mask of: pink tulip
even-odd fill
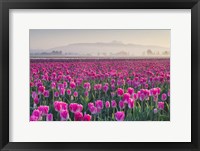
[[[39,86],[38,90],[38,94],[42,94],[45,90],[45,87],[43,86]]]
[[[94,86],[94,90],[101,90],[102,88],[102,84],[95,84]]]
[[[110,108],[110,102],[108,101],[106,101],[105,106],[107,109]]]
[[[67,110],[68,106],[69,105],[65,102],[60,101],[59,104],[60,102],[61,110]]]
[[[61,106],[59,101],[55,101],[54,103],[54,107],[56,111],[60,112],[61,110]]]
[[[55,91],[57,92],[54,92],[54,96],[57,97],[59,97],[59,92]]]
[[[62,110],[60,113],[60,115],[61,121],[65,121],[69,119],[69,112],[66,110]]]
[[[72,90],[68,89],[66,90],[68,95],[71,95],[71,91]]]
[[[86,83],[84,83],[84,87],[88,92],[90,89],[90,83],[88,82]]]
[[[83,113],[81,112],[75,112],[74,116],[74,120],[77,121],[82,121],[83,119]]]
[[[38,121],[39,118],[37,116],[33,115],[30,116],[30,121]]]
[[[41,113],[43,115],[47,115],[49,111],[49,106],[44,106],[42,105],[38,107],[38,109]]]
[[[106,92],[107,92],[109,88],[108,85],[104,85],[103,87],[103,91]]]
[[[125,117],[125,115],[123,111],[119,111],[115,113],[115,119],[118,121],[123,121]]]
[[[88,102],[88,108],[91,109],[89,108],[94,107],[94,103],[90,102],[89,104]]]
[[[168,90],[168,96],[170,96],[170,90]]]
[[[97,112],[98,112],[96,107],[95,106],[91,106],[89,109],[92,115],[93,114],[97,114]]]
[[[134,93],[134,89],[130,87],[127,89],[127,92],[131,95]]]
[[[167,100],[167,96],[164,92],[161,96],[162,101],[166,101]]]
[[[92,117],[92,116],[88,114],[84,114],[83,121],[91,121]]]
[[[112,108],[116,108],[117,106],[117,104],[115,100],[112,100],[111,102],[111,106]]]
[[[134,108],[134,100],[130,98],[128,101],[128,106],[130,109]]]
[[[101,100],[97,100],[96,102],[95,100],[95,105],[97,108],[98,109],[103,109],[103,101]]]
[[[63,82],[64,88],[67,88],[68,85],[67,82]]]
[[[89,94],[88,91],[85,91],[84,94],[85,97],[88,97]]]
[[[56,84],[57,83],[53,82],[51,84],[51,89],[55,89],[56,88]]]
[[[39,103],[39,98],[37,97],[34,98],[34,103],[37,104]]]
[[[161,90],[158,86],[157,89],[158,94],[160,94]]]
[[[75,82],[70,82],[70,87],[71,89],[75,89],[76,87],[76,86]]]
[[[63,96],[65,95],[65,89],[64,88],[60,88],[60,95]]]
[[[127,103],[130,97],[130,94],[128,93],[124,93],[123,97],[123,101],[126,103]]]
[[[161,110],[165,109],[164,108],[164,102],[158,102],[158,108]]]
[[[49,113],[51,114],[47,114],[46,117],[46,121],[53,121],[53,114]]]
[[[34,90],[32,93],[32,97],[34,100],[37,96],[38,98],[38,95]]]
[[[76,90],[73,95],[75,96],[73,97],[78,97],[78,92]]]
[[[68,104],[64,102],[60,101],[55,101],[54,104],[54,109],[59,112],[63,110],[67,110],[68,106]]]
[[[36,109],[32,112],[32,115],[38,118],[39,120],[39,118],[41,115],[41,114],[40,110]]]
[[[120,100],[119,103],[119,107],[120,109],[124,109],[125,108],[125,104],[124,101]]]
[[[58,90],[64,89],[64,84],[60,83],[58,85]]]
[[[30,87],[34,87],[35,86],[33,82],[30,82]]]
[[[118,96],[122,96],[124,94],[124,90],[120,88],[118,88],[117,91]]]
[[[137,93],[134,93],[133,95],[133,99],[136,100],[138,99],[138,97]]]
[[[44,96],[45,97],[49,97],[49,91],[47,90],[45,90],[43,94]]]
[[[69,108],[72,113],[81,112],[83,110],[83,106],[80,104],[75,103],[71,103],[69,106]]]

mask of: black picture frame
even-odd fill
[[[175,150],[180,151],[184,150],[190,151],[188,150],[196,151],[200,150],[200,99],[200,93],[198,93],[200,85],[200,24],[200,4],[199,0],[94,0],[47,0],[0,0],[0,69],[0,123],[0,148],[5,151],[10,150],[57,150],[135,150],[161,150],[165,151],[170,150]],[[64,143],[56,142],[51,143],[43,142],[45,143],[33,142],[35,143],[27,142],[9,142],[9,74],[9,9],[191,9],[191,50],[192,56],[191,61],[192,67],[191,78],[192,94],[192,105],[191,112],[192,110],[191,135],[192,137],[191,142],[160,142],[162,143],[154,142],[149,142],[131,143],[125,142],[121,143],[111,142],[92,142],[94,143],[88,142],[89,143],[77,142],[70,143],[68,142]]]

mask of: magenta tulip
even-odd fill
[[[123,111],[119,111],[115,113],[115,119],[118,121],[123,121],[125,117],[125,115]]]

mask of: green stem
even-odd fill
[[[144,99],[141,103],[142,112],[144,112]]]
[[[53,95],[53,103],[54,101],[54,90],[52,91]]]
[[[114,116],[115,108],[113,108],[112,118],[114,121]]]

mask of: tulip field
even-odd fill
[[[67,122],[74,121],[170,121],[170,59],[30,59],[30,121],[63,121]]]

